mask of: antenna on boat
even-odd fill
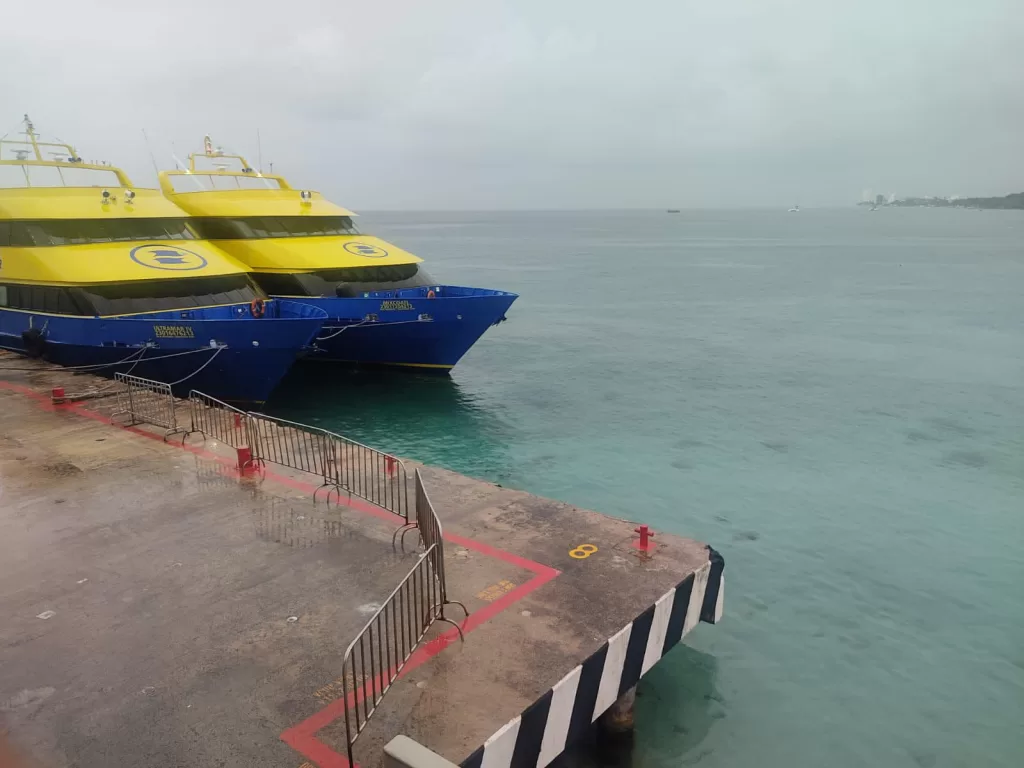
[[[260,131],[257,126],[257,137],[258,159],[258,166],[259,172],[262,176],[262,149],[261,144]]]
[[[37,160],[43,161],[43,158],[38,146],[33,123],[27,114],[24,114],[23,121],[25,128],[24,132],[30,143]]]
[[[159,176],[159,168],[157,163],[151,146],[145,128],[142,128],[142,134],[154,168],[154,170]]]

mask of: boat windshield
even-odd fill
[[[243,174],[187,173],[185,174],[168,174],[167,177],[175,193],[236,190],[250,190],[281,189],[280,183],[277,179],[253,175]]]
[[[0,164],[0,188],[119,188],[121,183],[116,173],[112,170],[93,168],[77,167],[71,164],[66,165],[35,165],[24,163],[17,164]]]
[[[417,263],[409,264],[353,267],[298,273],[253,273],[252,276],[264,291],[270,295],[285,296],[317,296],[357,297],[366,292],[433,285],[436,281]]]
[[[245,274],[180,279],[148,280],[68,287],[15,284],[0,284],[0,307],[54,314],[94,316],[120,315],[206,307],[249,302],[256,297],[266,297]]]
[[[0,221],[0,246],[19,247],[39,247],[111,242],[179,240],[195,238],[184,218],[112,218],[108,219],[52,219]]]
[[[211,240],[234,239],[254,239],[291,237],[345,235],[358,234],[350,216],[279,216],[277,217],[248,217],[244,218],[198,217],[190,219],[189,223],[201,238]]]

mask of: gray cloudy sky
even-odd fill
[[[29,112],[41,130],[75,143],[85,158],[105,158],[125,167],[140,185],[156,181],[140,129],[147,129],[159,165],[169,166],[172,143],[181,157],[209,131],[217,143],[256,155],[256,127],[262,132],[264,164],[353,208],[588,208],[750,205],[843,205],[858,200],[863,189],[904,194],[1001,194],[1024,190],[1024,0],[717,0],[492,2],[488,0],[250,0],[243,2],[48,0],[44,3],[4,3],[0,17],[0,132]]]

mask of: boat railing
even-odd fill
[[[345,695],[345,726],[349,766],[356,766],[353,751],[355,742],[386,694],[391,688],[433,624],[438,621],[450,623],[458,630],[459,639],[463,639],[462,628],[444,614],[447,605],[458,605],[465,611],[463,604],[448,599],[444,562],[443,534],[439,518],[426,492],[421,475],[417,469],[415,489],[416,515],[424,550],[413,567],[346,649],[343,660],[342,673]]]
[[[187,431],[178,425],[175,407],[175,399],[172,393],[170,384],[134,376],[119,372],[115,374],[115,382],[120,385],[117,390],[117,407],[112,416],[129,415],[129,425],[146,423],[165,428],[164,439],[174,433]]]

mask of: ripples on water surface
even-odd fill
[[[361,225],[425,257],[438,280],[519,291],[507,323],[490,331],[449,378],[350,371],[293,378],[272,406],[277,413],[318,423],[401,454],[708,541],[725,554],[727,567],[726,621],[717,627],[703,625],[641,686],[635,766],[1024,766],[1024,213],[916,209],[853,211],[628,213],[372,214]]]

